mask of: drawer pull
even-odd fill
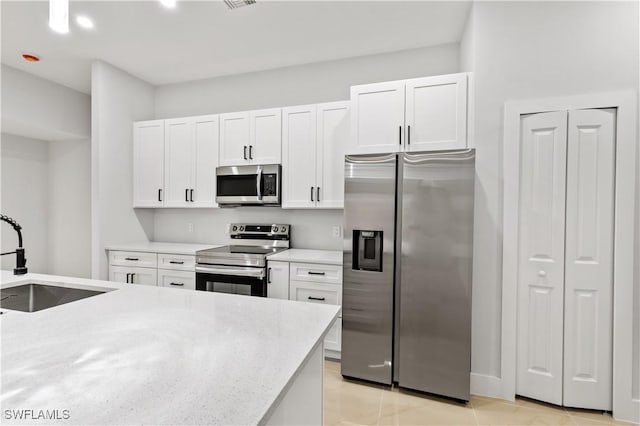
[[[170,285],[175,286],[184,286],[184,283],[181,283],[171,282]]]
[[[181,265],[184,264],[184,261],[171,261],[168,263],[173,264],[177,264]]]
[[[126,257],[125,260],[130,261],[139,261],[139,258]]]
[[[308,274],[311,275],[315,275],[324,276],[325,274],[325,272],[318,272],[308,271]]]
[[[318,297],[308,296],[308,299],[311,300],[321,301],[325,301],[325,297]]]

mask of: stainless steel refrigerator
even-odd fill
[[[395,383],[402,387],[468,401],[470,382],[472,250],[474,197],[475,150],[469,149],[421,153],[347,156],[345,164],[345,201],[343,295],[342,376],[391,385]]]

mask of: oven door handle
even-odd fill
[[[258,200],[262,200],[263,196],[262,195],[261,187],[262,179],[262,173],[263,175],[262,167],[259,167],[258,169],[256,186],[257,198]]]
[[[259,278],[261,279],[265,277],[265,268],[238,268],[219,265],[207,265],[197,264],[195,269],[197,273],[213,274],[224,275],[230,275],[248,277]]]

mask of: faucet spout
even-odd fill
[[[18,235],[18,247],[15,252],[2,253],[2,255],[16,253],[16,268],[14,268],[14,275],[21,275],[27,273],[25,251],[22,242],[22,236],[21,231],[22,227],[13,219],[5,215],[0,215],[0,220],[4,221],[11,225]]]

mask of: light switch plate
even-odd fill
[[[188,232],[190,233],[194,232],[194,224],[190,222],[188,224]]]
[[[332,229],[332,234],[334,238],[341,238],[342,236],[342,230],[340,226],[334,226]]]

